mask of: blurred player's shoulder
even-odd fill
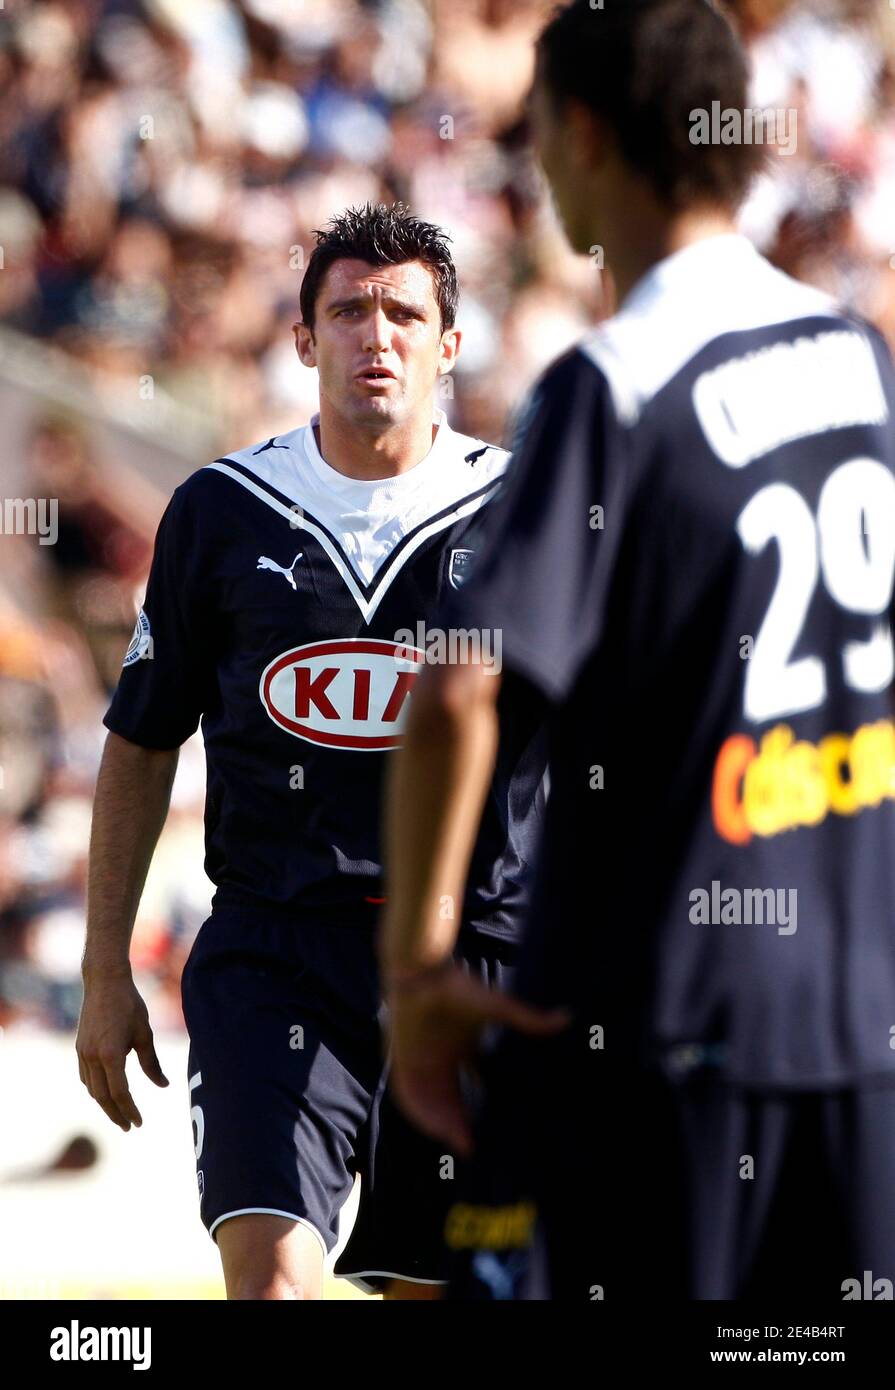
[[[730,356],[732,344],[720,342],[733,334],[754,334],[757,348],[763,331],[797,322],[826,319],[832,328],[852,322],[843,307],[827,293],[796,280],[770,264],[745,236],[734,234],[706,238],[664,259],[639,281],[616,314],[591,331],[579,345],[580,351],[598,367],[608,381],[619,418],[625,424],[635,424],[644,408],[699,355],[718,343],[721,356]],[[745,338],[737,347],[740,352],[753,347]]]
[[[511,430],[512,438],[510,457],[518,451],[539,409],[549,400],[554,407],[565,402],[573,409],[579,389],[589,390],[598,384],[598,372],[594,363],[582,351],[582,342],[570,347],[546,367],[530,388],[514,413]]]

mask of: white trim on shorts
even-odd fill
[[[338,1273],[335,1277],[347,1280],[363,1292],[370,1294],[378,1294],[383,1292],[378,1286],[367,1283],[366,1279],[372,1277],[390,1279],[397,1279],[410,1283],[442,1287],[447,1287],[448,1280],[426,1279],[391,1271],[366,1270],[349,1273]]]
[[[328,1254],[326,1244],[323,1236],[316,1226],[307,1219],[296,1214],[278,1209],[262,1208],[244,1208],[225,1213],[217,1218],[209,1228],[209,1234],[214,1240],[214,1232],[220,1224],[228,1219],[248,1214],[267,1214],[280,1216],[294,1221],[312,1231],[319,1241],[323,1251],[324,1259]]]

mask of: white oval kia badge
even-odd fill
[[[301,739],[329,747],[374,752],[399,746],[405,724],[410,691],[425,661],[425,653],[414,647],[384,640],[359,638],[320,641],[293,648],[272,660],[262,674],[258,693],[268,715],[280,727]]]

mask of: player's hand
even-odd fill
[[[471,1127],[461,1088],[461,1072],[474,1058],[483,1031],[487,1025],[503,1025],[530,1035],[552,1035],[568,1025],[570,1018],[565,1012],[542,1010],[494,989],[452,964],[430,977],[408,987],[385,989],[389,1009],[390,1055],[390,1081],[397,1103],[418,1128],[433,1137],[445,1141],[455,1153],[466,1158],[472,1151]]]
[[[130,1092],[125,1072],[125,1058],[132,1049],[136,1052],[143,1071],[157,1086],[168,1086],[155,1050],[147,1009],[135,986],[131,975],[128,971],[113,975],[85,978],[85,986],[76,1044],[81,1079],[88,1091],[111,1120],[127,1132],[132,1125],[142,1126],[142,1118]]]

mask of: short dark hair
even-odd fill
[[[742,111],[748,106],[749,63],[731,23],[710,0],[607,0],[605,9],[592,9],[589,0],[575,0],[555,14],[538,39],[538,74],[558,110],[572,97],[593,110],[610,125],[626,163],[644,177],[662,202],[676,210],[702,202],[734,208],[742,201],[754,173],[761,167],[763,153],[757,144],[694,144],[690,138],[693,110],[712,111],[712,103]]]
[[[410,214],[403,202],[390,205],[368,203],[360,208],[352,208],[333,218],[325,230],[315,230],[317,244],[310,258],[300,289],[300,304],[303,322],[313,330],[317,298],[327,272],[333,263],[341,259],[358,259],[378,267],[418,260],[427,266],[433,278],[435,298],[440,310],[442,332],[454,326],[459,295],[456,271],[448,245],[450,239],[443,230]]]

